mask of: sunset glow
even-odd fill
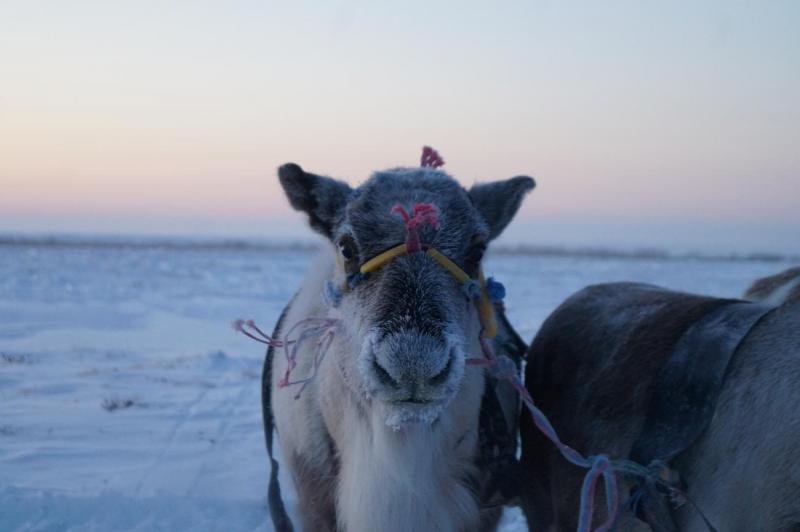
[[[416,164],[422,144],[433,144],[448,161],[444,169],[466,184],[524,174],[535,176],[539,186],[522,211],[520,221],[543,229],[531,242],[559,242],[558,227],[586,225],[676,227],[676,234],[650,234],[650,244],[672,245],[684,233],[724,234],[727,226],[752,230],[739,247],[759,250],[759,230],[791,235],[800,227],[800,4],[794,2],[744,3],[723,2],[648,4],[637,2],[564,4],[541,2],[435,5],[408,1],[400,11],[369,3],[306,4],[283,2],[0,2],[0,232],[197,233],[275,236],[297,214],[291,214],[275,177],[275,167],[287,161],[358,184],[374,169]],[[766,247],[800,253],[800,240],[785,236]]]

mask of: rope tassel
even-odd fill
[[[331,318],[306,318],[293,325],[287,332],[284,340],[279,340],[266,334],[251,320],[237,320],[232,323],[232,328],[256,341],[274,348],[282,348],[287,362],[287,366],[283,376],[278,382],[278,388],[301,385],[295,397],[297,400],[310,382],[316,378],[319,369],[334,340],[339,320]],[[300,344],[313,338],[317,338],[314,350],[311,376],[291,381],[291,374],[297,366],[297,357]]]
[[[436,169],[444,165],[445,163],[443,159],[440,155],[437,150],[429,146],[424,146],[422,156],[421,154],[420,166],[424,167],[428,167]]]
[[[434,204],[426,203],[416,203],[412,210],[412,215],[409,215],[403,206],[399,204],[395,205],[391,210],[391,214],[399,214],[404,220],[406,227],[406,253],[413,253],[421,250],[421,245],[418,233],[418,228],[424,225],[430,225],[436,229],[439,229],[438,214],[438,209]]]
[[[595,501],[597,480],[602,477],[604,481],[608,514],[606,522],[594,530],[598,532],[606,532],[612,528],[618,508],[618,493],[615,470],[611,461],[605,454],[586,458],[573,448],[561,442],[555,430],[543,412],[536,407],[532,397],[520,378],[515,363],[506,355],[496,356],[493,347],[482,330],[479,338],[484,357],[467,359],[466,364],[486,368],[498,381],[505,380],[518,392],[525,406],[529,411],[538,430],[553,443],[565,458],[574,465],[589,469],[582,485],[578,532],[591,532]]]

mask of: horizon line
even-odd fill
[[[67,233],[40,233],[0,232],[0,247],[33,247],[79,249],[164,249],[174,251],[192,251],[207,250],[273,252],[278,251],[311,253],[322,249],[322,241],[314,238],[291,238],[197,235],[97,234],[73,232]],[[604,259],[683,260],[794,263],[800,262],[800,255],[789,253],[753,252],[705,253],[696,251],[674,252],[660,247],[568,246],[540,244],[500,243],[490,247],[489,255],[512,256],[571,257]]]

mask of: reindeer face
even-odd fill
[[[413,421],[434,421],[458,390],[464,371],[466,352],[476,344],[480,327],[473,301],[462,284],[422,250],[398,256],[345,291],[339,306],[345,332],[343,359],[339,361],[351,385],[355,385],[372,404],[382,409],[388,424],[396,426]],[[525,177],[474,187],[468,192],[446,174],[429,168],[399,169],[374,174],[364,185],[354,190],[344,183],[306,173],[296,165],[284,165],[278,173],[293,206],[308,213],[312,227],[330,239],[337,255],[337,283],[343,285],[355,279],[362,265],[370,259],[406,240],[406,223],[393,209],[397,204],[409,211],[418,203],[434,204],[438,212],[438,226],[424,225],[417,232],[422,245],[437,249],[473,277],[477,276],[487,243],[501,232],[516,212],[525,193],[533,188],[533,180]]]

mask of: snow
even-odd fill
[[[261,425],[259,382],[263,352],[259,345],[233,332],[229,324],[235,318],[252,318],[269,329],[293,293],[314,255],[305,249],[259,247],[138,245],[101,246],[6,243],[0,247],[0,526],[1,530],[271,530],[265,502],[268,469]],[[524,339],[530,340],[543,319],[569,294],[590,283],[623,280],[650,282],[677,289],[723,296],[739,296],[753,279],[788,267],[785,262],[647,258],[607,258],[497,254],[489,257],[486,272],[507,285],[507,311]],[[527,529],[518,510],[508,510],[501,529],[507,532]],[[282,483],[290,514],[297,508],[290,480],[283,476]]]

